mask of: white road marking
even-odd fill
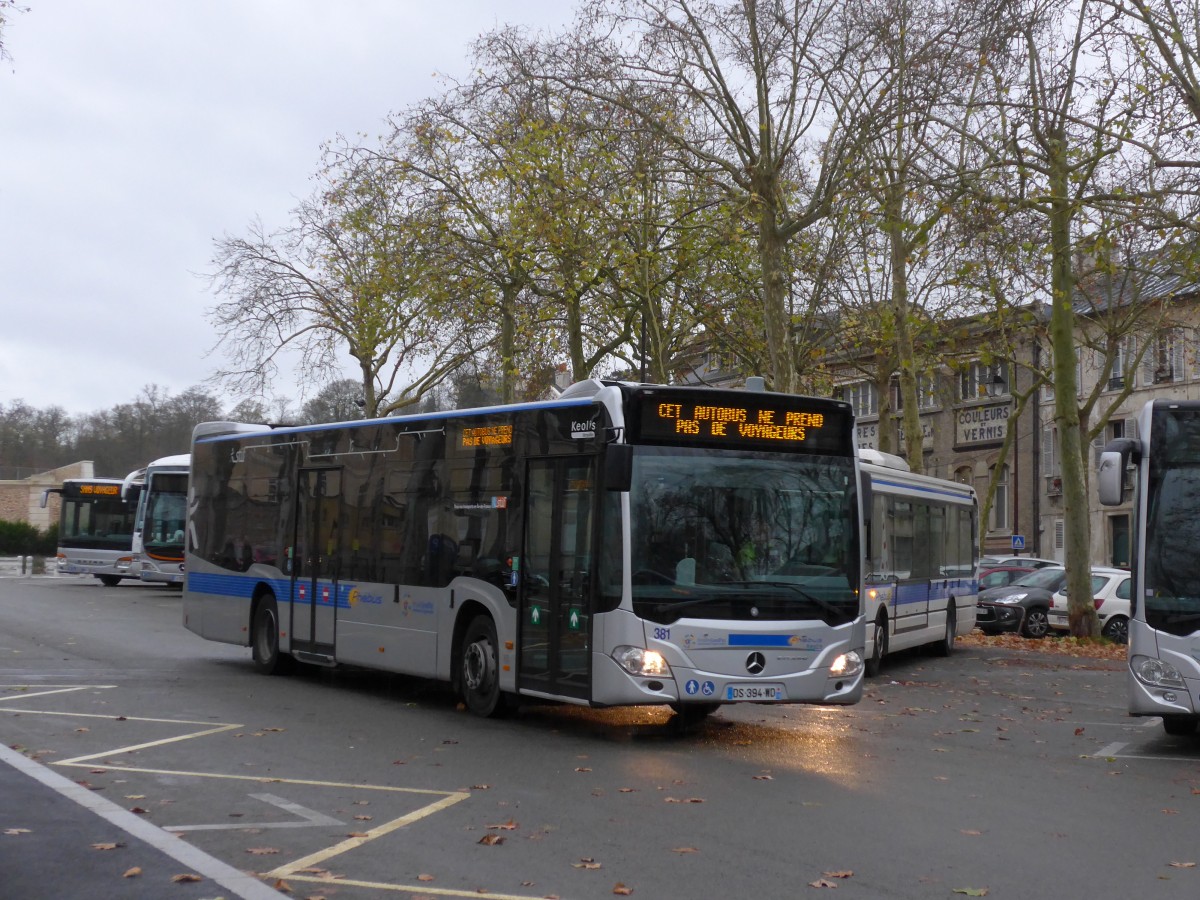
[[[253,798],[278,807],[299,817],[302,821],[275,822],[202,824],[195,825],[163,826],[164,830],[175,833],[182,832],[228,830],[298,828],[321,826],[340,826],[346,824],[340,820],[307,808],[272,794],[262,793],[248,795]]]

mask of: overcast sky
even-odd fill
[[[437,74],[465,75],[471,39],[501,23],[556,28],[572,17],[570,0],[112,0],[21,0],[30,11],[13,16],[3,36],[13,61],[0,65],[0,404],[22,400],[37,408],[59,406],[75,416],[134,400],[148,384],[174,395],[202,383],[221,363],[208,353],[217,339],[205,313],[218,301],[199,274],[210,271],[214,238],[242,234],[256,215],[270,231],[287,223],[290,209],[309,194],[322,143],[339,134],[380,134],[386,114],[440,92]],[[273,392],[296,400],[302,390],[281,382]]]

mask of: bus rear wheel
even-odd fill
[[[873,646],[871,655],[865,662],[865,675],[872,677],[879,673],[883,659],[887,651],[888,627],[886,618],[881,612],[874,623]]]
[[[292,657],[283,655],[279,647],[279,618],[276,600],[273,594],[267,593],[259,601],[254,614],[251,640],[254,665],[259,672],[269,675],[282,675],[291,670]]]
[[[469,623],[464,633],[461,646],[459,679],[461,696],[467,708],[476,714],[486,717],[500,716],[507,712],[509,704],[500,689],[499,680],[498,641],[495,626],[489,615],[478,615]]]
[[[120,576],[110,575],[98,575],[97,577],[104,586],[109,587],[114,587],[119,585],[121,580],[122,580]]]
[[[1163,717],[1163,727],[1166,734],[1173,736],[1188,736],[1194,734],[1196,730],[1198,722],[1197,717],[1186,715],[1169,715]]]
[[[946,629],[943,638],[936,644],[935,651],[938,656],[949,657],[953,653],[956,637],[956,602],[951,596],[946,611]]]

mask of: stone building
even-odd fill
[[[70,478],[94,478],[94,466],[92,461],[81,461],[20,480],[0,481],[0,520],[15,522],[26,522],[42,530],[57,522],[60,508],[60,497],[56,494],[49,495],[46,507],[42,507],[42,499],[46,488],[60,487],[63,481]]]

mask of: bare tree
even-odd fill
[[[235,367],[216,373],[236,391],[260,390],[277,376],[280,358],[286,350],[296,351],[319,381],[335,380],[340,373],[338,357],[345,352],[357,362],[366,415],[386,414],[414,402],[470,355],[461,322],[443,314],[437,292],[430,289],[423,239],[433,233],[411,212],[386,172],[366,163],[347,169],[330,169],[324,189],[295,210],[295,223],[269,236],[258,221],[252,224],[246,237],[227,237],[217,242],[212,279],[216,292],[229,297],[209,312],[219,336],[218,344],[230,354]]]

